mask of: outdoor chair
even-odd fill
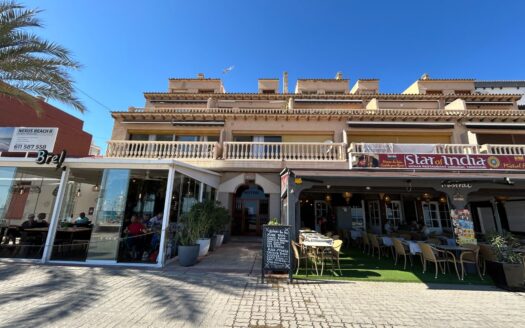
[[[332,271],[334,271],[334,260],[337,261],[337,264],[340,275],[342,276],[342,272],[340,266],[340,254],[343,243],[343,241],[341,240],[335,240],[332,246],[331,253],[331,257]]]
[[[397,265],[398,257],[403,255],[404,259],[404,268],[402,269],[406,270],[407,256],[408,256],[411,266],[413,265],[412,260],[412,258],[407,246],[404,245],[400,240],[396,238],[392,238],[393,243],[395,252],[395,266]]]
[[[298,274],[301,262],[301,260],[305,260],[305,267],[306,269],[308,259],[312,259],[313,260],[314,266],[316,273],[317,274],[318,274],[317,263],[316,258],[314,254],[306,251],[302,248],[300,244],[299,244],[294,241],[292,241],[292,248],[296,262],[296,270],[295,274]]]
[[[429,244],[437,245],[441,245],[441,240],[438,238],[429,238],[425,241]]]
[[[363,253],[365,253],[370,254],[370,250],[371,246],[370,243],[369,234],[365,232],[363,232],[362,235],[362,239]]]
[[[497,261],[497,258],[493,248],[489,245],[483,244],[479,244],[479,262],[480,260],[482,267],[483,265],[483,270],[482,275],[484,276],[486,273],[487,261]]]
[[[341,236],[341,240],[343,240],[345,247],[349,247],[348,246],[350,243],[350,238],[349,234],[347,230],[341,230],[340,235]]]
[[[376,235],[372,234],[369,235],[372,252],[372,256],[374,256],[376,248],[378,251],[378,258],[381,259],[381,254],[383,250],[386,250],[387,246],[380,244],[378,239]]]
[[[427,266],[427,262],[431,262],[435,264],[435,279],[437,279],[438,271],[438,265],[441,270],[444,275],[446,271],[446,266],[449,262],[453,262],[456,272],[458,279],[460,279],[459,272],[458,273],[457,263],[453,254],[445,251],[439,250],[426,243],[422,242],[418,242],[422,253],[423,265],[423,273],[425,273]],[[453,256],[450,258],[447,256],[449,255]]]
[[[476,245],[462,245],[463,247],[468,248],[471,250],[469,251],[464,251],[461,253],[459,263],[460,261],[462,271],[461,274],[461,280],[464,280],[465,272],[464,263],[470,264],[474,264],[476,267],[479,277],[483,280],[479,264],[479,256],[480,246]]]

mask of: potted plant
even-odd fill
[[[215,202],[215,206],[213,224],[214,235],[216,236],[216,241],[215,246],[220,247],[224,240],[224,233],[226,228],[230,223],[232,219],[227,209],[226,209],[217,202]]]
[[[197,216],[193,215],[189,215],[189,213],[181,217],[177,230],[177,239],[179,243],[178,250],[178,261],[181,266],[189,266],[193,265],[197,262],[200,246],[196,243],[199,236],[198,222],[196,222]]]
[[[511,233],[505,233],[501,234],[497,233],[489,236],[488,240],[495,253],[497,260],[496,262],[489,261],[487,267],[488,271],[495,283],[497,285],[512,289],[525,287],[525,268],[523,263],[523,259],[520,253],[513,250],[521,245]]]

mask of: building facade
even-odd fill
[[[162,266],[175,256],[177,220],[195,203],[208,199],[217,199],[232,213],[233,221],[227,232],[233,235],[260,235],[262,226],[272,218],[295,227],[294,233],[303,227],[321,230],[366,230],[381,233],[386,223],[401,229],[415,221],[440,234],[453,234],[451,210],[468,208],[473,215],[475,230],[479,236],[495,231],[525,232],[525,221],[521,214],[525,208],[525,112],[519,110],[517,102],[522,95],[481,93],[476,90],[476,81],[471,79],[433,79],[425,75],[399,94],[381,94],[378,79],[359,79],[353,85],[339,73],[332,79],[298,79],[293,92],[288,92],[288,81],[270,78],[260,79],[255,93],[228,93],[219,78],[169,78],[167,92],[145,92],[145,107],[112,112],[114,126],[105,157],[66,158],[60,171],[52,164],[39,165],[31,158],[0,157],[0,213],[4,246],[0,245],[0,258],[32,259],[41,262]],[[147,219],[153,216],[157,218],[149,233],[137,242],[127,229],[133,217]],[[45,213],[50,226],[20,230],[29,215]],[[82,212],[93,222],[88,226],[70,225]]]

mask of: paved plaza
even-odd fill
[[[47,266],[6,263],[0,263],[0,327],[250,327],[254,328],[285,327],[525,327],[525,294],[505,292],[492,287],[412,283],[356,282],[305,282],[260,284],[259,244],[232,242],[209,255],[193,268],[182,268],[172,264],[162,271],[141,269]]]

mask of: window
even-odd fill
[[[160,135],[156,135],[155,138],[156,141],[173,141],[174,139],[174,135],[172,134],[158,134]]]
[[[262,92],[264,94],[274,94],[276,93],[275,90],[267,89],[263,89]]]
[[[394,227],[399,227],[403,222],[404,221],[402,216],[401,203],[400,201],[390,201],[389,203],[385,204],[386,210],[386,218],[390,225]]]
[[[202,94],[215,93],[214,89],[198,89],[198,93]]]
[[[138,141],[148,141],[149,139],[149,135],[147,134],[130,134],[129,136],[129,140]]]
[[[199,136],[181,135],[177,135],[176,137],[176,141],[181,141],[192,142],[199,141]]]
[[[374,228],[381,227],[380,205],[378,200],[373,200],[375,201],[368,201],[368,212],[367,210],[368,218],[367,223],[368,227],[372,229],[374,232]]]
[[[444,229],[451,229],[451,221],[449,208],[447,203],[443,204],[442,202],[440,205],[439,203],[439,214],[441,221],[441,227]]]
[[[439,209],[438,202],[422,202],[423,215],[425,224],[428,228],[441,230],[441,224],[440,213]]]

